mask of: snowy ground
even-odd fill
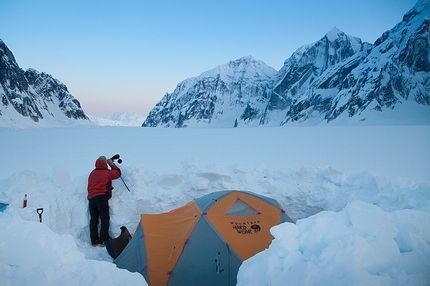
[[[158,213],[171,210],[212,191],[237,189],[251,191],[276,198],[298,224],[283,224],[271,229],[275,239],[269,248],[244,262],[238,274],[238,285],[353,285],[430,285],[430,126],[332,127],[247,128],[241,129],[168,129],[125,127],[89,127],[33,130],[1,130],[0,202],[10,204],[0,216],[0,285],[128,285],[146,282],[140,275],[116,268],[105,249],[90,247],[86,193],[87,177],[99,155],[111,156],[117,153],[121,154],[123,177],[131,191],[127,191],[121,180],[114,181],[114,193],[111,202],[111,236],[117,236],[123,224],[133,232],[138,222],[140,213]],[[28,193],[28,208],[22,208],[23,195]],[[42,224],[36,211],[43,207]]]

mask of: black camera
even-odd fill
[[[112,162],[113,161],[117,160],[117,161],[120,165],[122,163],[122,159],[120,159],[120,155],[119,154],[115,154],[115,155],[111,157]]]

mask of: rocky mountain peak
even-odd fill
[[[7,127],[21,127],[18,121],[23,122],[28,122],[25,125],[31,126],[31,122],[35,123],[48,120],[53,123],[58,122],[64,119],[83,120],[88,120],[81,107],[79,101],[74,98],[68,91],[66,86],[50,75],[46,73],[40,73],[34,69],[22,70],[18,65],[12,53],[3,41],[0,39],[0,96],[1,100],[0,109],[0,126]],[[21,120],[22,117],[29,119],[30,121]]]
[[[223,126],[228,123],[233,127],[236,119],[249,121],[252,116],[253,120],[260,115],[257,110],[261,109],[261,103],[267,100],[271,78],[276,74],[276,70],[268,66],[263,62],[248,56],[221,65],[194,78],[190,78],[178,84],[173,93],[167,93],[159,103],[152,110],[142,126],[147,127],[164,126],[185,127],[191,124],[210,124],[214,126]],[[232,119],[232,123],[227,122]]]

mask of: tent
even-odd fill
[[[114,261],[117,267],[140,273],[144,276],[149,285],[236,285],[236,277],[241,263],[252,256],[268,247],[273,239],[270,233],[270,227],[285,222],[295,223],[282,208],[276,200],[249,192],[233,191],[222,191],[212,193],[194,200],[184,206],[163,214],[142,214],[134,236]]]

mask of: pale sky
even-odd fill
[[[317,41],[335,26],[347,34],[360,38],[364,41],[372,43],[386,31],[394,27],[415,4],[416,0],[263,0],[259,1],[247,0],[190,1],[156,0],[115,0],[0,0],[0,37],[13,53],[17,62],[22,69],[34,68],[40,72],[45,72],[64,83],[72,95],[79,100],[85,113],[89,115],[106,116],[116,112],[129,111],[145,116],[167,92],[172,93],[180,81],[196,76],[221,64],[250,55],[279,71],[287,58],[300,47]]]

